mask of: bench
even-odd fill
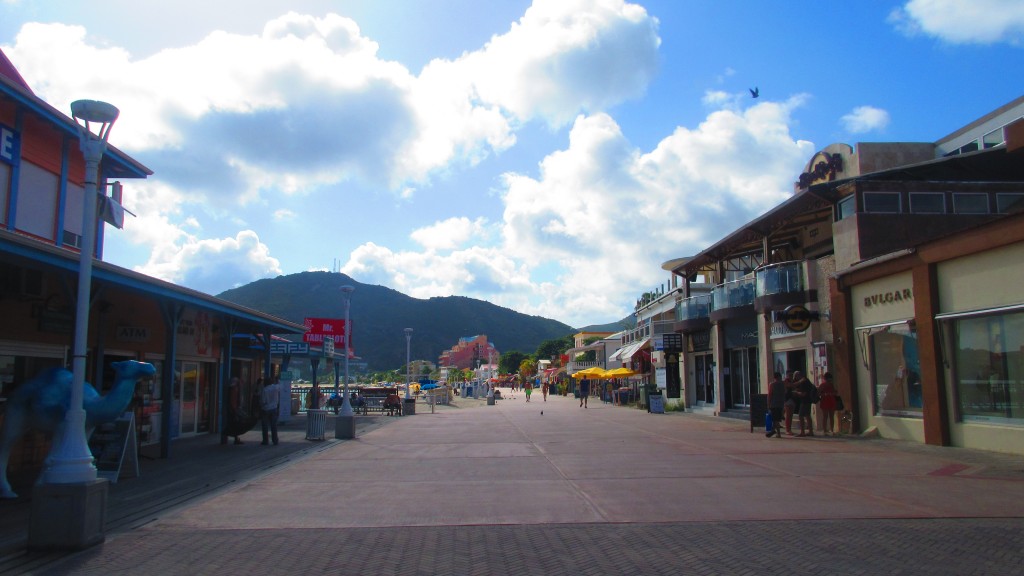
[[[402,409],[401,400],[396,396],[389,403],[389,398],[377,396],[362,397],[363,403],[361,406],[354,407],[356,413],[361,413],[365,415],[371,412],[387,413],[390,415],[402,415]]]

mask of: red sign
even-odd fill
[[[325,336],[333,337],[335,342],[335,347],[344,347],[346,331],[345,328],[345,321],[342,319],[318,318],[304,318],[304,325],[308,328],[303,337],[303,341],[307,343],[318,345],[322,345]]]

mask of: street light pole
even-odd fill
[[[69,484],[90,482],[97,479],[97,472],[85,433],[86,414],[83,405],[91,292],[91,279],[97,227],[96,217],[99,165],[105,152],[110,131],[120,111],[112,105],[100,101],[78,100],[71,104],[73,118],[79,122],[79,142],[86,163],[85,170],[82,237],[80,251],[72,367],[73,376],[70,400],[60,434],[46,462],[42,477],[43,484]],[[90,130],[90,124],[98,124],[98,132],[94,135]]]
[[[120,112],[111,104],[89,100],[78,100],[71,104],[72,117],[78,125],[79,144],[85,161],[82,237],[79,258],[78,282],[72,357],[72,378],[69,402],[63,420],[55,432],[54,441],[39,482],[33,490],[31,515],[29,526],[28,547],[33,550],[80,549],[100,543],[105,539],[105,522],[108,481],[98,478],[85,432],[87,416],[84,407],[84,392],[91,294],[92,269],[96,240],[99,166],[106,149],[110,131]],[[97,130],[95,134],[90,130],[94,124]]]
[[[344,344],[343,348],[344,360],[344,378],[342,406],[336,419],[335,438],[340,439],[350,439],[355,437],[355,429],[354,412],[350,402],[349,385],[349,352],[351,344],[351,328],[349,320],[351,295],[355,288],[350,285],[344,285],[340,288],[344,299]]]
[[[407,372],[406,393],[405,397],[407,400],[411,398],[410,389],[410,351],[411,337],[413,330],[412,328],[405,328],[404,331],[406,337],[407,347]]]

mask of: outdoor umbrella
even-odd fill
[[[605,372],[604,376],[610,378],[614,378],[627,377],[632,376],[638,373],[626,367],[621,367]]]

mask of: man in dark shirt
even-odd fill
[[[815,390],[814,384],[804,376],[802,372],[798,371],[794,373],[794,394],[798,399],[799,405],[798,409],[800,430],[799,436],[813,436],[813,428],[811,420],[811,413],[813,406],[812,400]]]

